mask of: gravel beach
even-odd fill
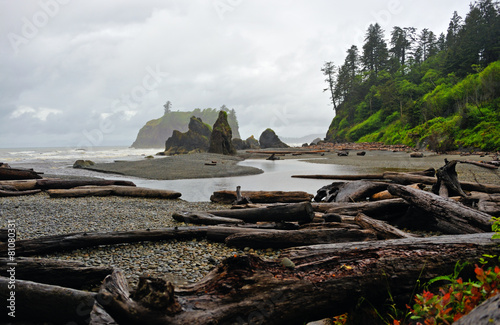
[[[77,232],[110,231],[123,231],[153,229],[187,225],[176,221],[171,217],[172,213],[185,210],[194,211],[225,209],[227,206],[205,202],[199,203],[186,202],[181,200],[166,200],[118,197],[100,197],[51,199],[44,192],[33,196],[17,197],[0,197],[0,228],[6,228],[7,220],[15,220],[18,240],[44,236]],[[254,253],[266,258],[277,258],[279,251],[251,250],[243,251],[229,248],[222,244],[202,240],[176,241],[150,242],[105,246],[39,256],[42,257],[81,261],[90,266],[111,266],[123,270],[132,285],[136,283],[140,275],[149,275],[157,277],[163,277],[176,284],[185,284],[197,281],[207,274],[216,264],[226,257],[236,254]]]
[[[45,192],[31,196],[0,198],[0,228],[5,228],[8,220],[15,220],[19,240],[43,236],[78,232],[139,230],[181,226],[186,225],[173,220],[172,213],[182,211],[202,211],[228,208],[228,206],[206,202],[188,202],[181,200],[166,200],[119,197],[99,197],[50,199]],[[60,259],[81,261],[90,266],[111,266],[123,270],[132,285],[136,283],[140,275],[163,277],[176,284],[184,284],[196,282],[204,276],[219,262],[226,257],[236,254],[254,253],[264,258],[278,259],[280,252],[273,250],[237,250],[218,243],[209,242],[205,240],[193,240],[189,241],[147,242],[97,247],[41,256]],[[149,159],[143,161],[98,165],[97,168],[148,178],[174,177],[171,179],[226,176],[262,172],[258,169],[245,167],[235,165],[243,158],[206,154],[190,155]],[[297,156],[285,156],[284,159],[299,159],[314,163],[348,165],[355,167],[357,173],[392,170],[397,171],[424,170],[431,167],[438,168],[444,166],[444,159],[470,160],[475,161],[491,159],[489,157],[427,154],[424,158],[409,158],[408,152],[367,151],[366,156],[357,156],[354,151],[347,157],[339,157],[333,152],[325,153],[323,157],[316,154]],[[500,174],[498,170],[491,170],[468,164],[457,164],[457,170],[460,180],[500,184]],[[217,166],[206,166],[205,162],[217,161]],[[259,155],[259,159],[267,156]]]

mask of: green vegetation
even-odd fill
[[[331,101],[336,114],[327,132],[327,140],[335,142],[383,142],[387,144],[403,144],[439,151],[462,149],[500,150],[500,144],[500,52],[500,17],[498,1],[480,0],[470,6],[470,10],[464,21],[455,11],[446,34],[442,34],[438,37],[426,28],[419,32],[413,27],[394,27],[391,33],[390,48],[384,38],[384,32],[378,24],[372,25],[368,28],[361,54],[355,44],[349,49],[343,65],[337,68],[332,62],[326,62],[321,70],[329,87],[324,90],[331,92]]]
[[[191,111],[184,112],[178,111],[172,111],[171,112],[169,102],[165,106],[165,114],[160,118],[148,121],[140,130],[135,141],[131,146],[135,148],[165,148],[165,141],[172,136],[174,129],[185,133],[188,129],[188,125],[191,117],[194,116],[202,119],[203,122],[211,127],[217,119],[220,110],[226,112],[229,124],[232,130],[234,138],[240,138],[239,129],[235,111],[233,109],[229,109],[224,105],[219,109],[206,108],[202,110],[198,108]]]

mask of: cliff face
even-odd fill
[[[174,129],[183,132],[188,131],[188,125],[190,121],[190,117],[193,116],[200,118],[206,123],[212,126],[218,118],[219,110],[208,108],[203,110],[198,109],[188,112],[168,112],[160,118],[148,121],[140,130],[135,141],[131,146],[135,148],[164,148],[166,140],[172,136]],[[232,130],[233,138],[239,138],[240,136],[238,128],[238,124],[234,110],[229,110],[227,115],[229,124]]]

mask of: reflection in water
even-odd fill
[[[266,161],[268,160],[247,160],[240,163],[240,165],[255,167],[264,170],[263,174],[248,176],[204,179],[169,180],[165,181],[129,178],[139,186],[154,188],[175,190],[182,193],[182,199],[189,201],[209,201],[210,196],[214,191],[225,190],[235,190],[237,185],[241,186],[243,191],[248,190],[291,191],[305,191],[314,195],[320,187],[332,183],[328,180],[320,180],[292,178],[291,175],[304,174],[356,174],[355,168],[346,166],[327,164],[315,164],[294,160]]]

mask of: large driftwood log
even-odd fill
[[[345,242],[349,242],[371,240],[376,240],[376,236],[374,232],[370,230],[345,229],[333,228],[331,229],[307,229],[290,231],[280,230],[276,230],[265,232],[241,234],[236,234],[229,236],[225,239],[225,243],[229,246],[234,246],[240,248],[248,247],[257,248],[284,248],[320,244]]]
[[[355,217],[355,222],[364,229],[369,229],[373,231],[376,235],[378,239],[388,239],[409,238],[416,237],[409,233],[405,232],[382,221],[371,218],[361,213]]]
[[[109,276],[99,294],[100,299],[107,302],[101,306],[114,318],[128,324],[144,324],[143,317],[151,324],[199,325],[204,324],[300,324],[350,311],[358,302],[361,297],[377,307],[385,304],[389,292],[395,297],[404,295],[406,303],[418,281],[424,282],[438,275],[452,273],[457,260],[475,262],[484,254],[500,254],[500,247],[497,241],[492,241],[491,233],[460,236],[443,236],[431,238],[418,238],[307,246],[284,250],[295,266],[279,262],[265,262],[252,255],[227,258],[199,283],[177,289],[173,299],[164,285],[155,290],[174,306],[180,305],[182,312],[160,312],[153,307],[145,307],[144,298],[134,299],[128,291],[123,276],[116,277]],[[110,291],[105,287],[114,286],[111,282],[116,282],[116,287],[124,289]]]
[[[66,180],[62,179],[42,179],[36,181],[36,187],[43,190],[56,189],[67,189],[84,186],[109,186],[113,185],[126,186],[130,186],[134,187],[136,186],[133,182],[129,181],[117,180],[88,180],[70,179]]]
[[[225,210],[218,210],[208,211],[208,213],[218,216],[239,219],[247,223],[268,222],[295,221],[301,223],[307,223],[312,221],[314,217],[314,212],[310,202],[304,202],[302,203],[278,204],[268,206],[264,208],[235,209]]]
[[[314,195],[301,191],[242,191],[241,194],[242,196],[247,198],[253,203],[287,203],[310,202]],[[216,191],[211,195],[210,200],[217,203],[230,204],[236,201],[237,196],[235,191]]]
[[[178,239],[186,239],[201,238],[206,236],[206,227],[181,227],[158,229],[115,232],[110,232],[76,233],[41,237],[32,239],[16,240],[16,255],[21,256],[29,256],[76,249],[81,248],[103,245],[108,245],[124,243],[130,243],[142,241],[152,241]],[[7,256],[7,243],[0,243],[0,256]]]
[[[320,212],[332,213],[338,215],[355,216],[359,213],[363,213],[373,218],[380,220],[387,220],[395,216],[400,216],[404,215],[409,205],[406,201],[400,198],[393,199],[371,202],[349,203],[313,203],[312,205],[314,210]]]
[[[40,258],[32,258],[18,257],[15,259],[16,267],[16,279],[26,280],[76,289],[88,288],[98,286],[107,275],[112,273],[113,269],[109,267],[87,267],[84,263],[75,261],[69,261]],[[8,258],[0,258],[0,273],[5,275],[10,267]]]
[[[169,190],[155,189],[131,186],[113,185],[107,186],[85,186],[68,189],[53,189],[47,191],[51,198],[72,197],[97,196],[106,196],[110,195],[136,197],[170,199],[178,199],[182,194],[178,192]]]
[[[491,231],[491,224],[492,226],[491,216],[485,213],[481,212],[449,199],[441,197],[432,193],[399,185],[390,185],[388,189],[390,193],[401,197],[420,209],[425,211],[432,215],[436,223],[430,227],[443,233],[454,234],[460,234],[484,232]]]
[[[90,317],[90,312],[95,301],[96,294],[78,290],[57,286],[15,279],[15,289],[9,287],[11,280],[5,277],[0,277],[0,298],[2,302],[7,303],[7,307],[11,305],[10,299],[14,298],[15,319],[6,313],[12,311],[8,308],[0,314],[0,319],[7,322],[20,321],[31,321],[37,324],[48,322],[52,324],[88,324]]]
[[[21,169],[6,167],[0,167],[0,180],[14,180],[35,179],[39,179],[43,178],[39,175],[44,173],[42,173],[33,171],[32,169]]]
[[[212,225],[225,224],[243,224],[243,221],[239,219],[231,218],[216,216],[212,214],[204,212],[180,212],[178,213],[174,213],[172,216],[174,220],[181,222],[196,224]]]

